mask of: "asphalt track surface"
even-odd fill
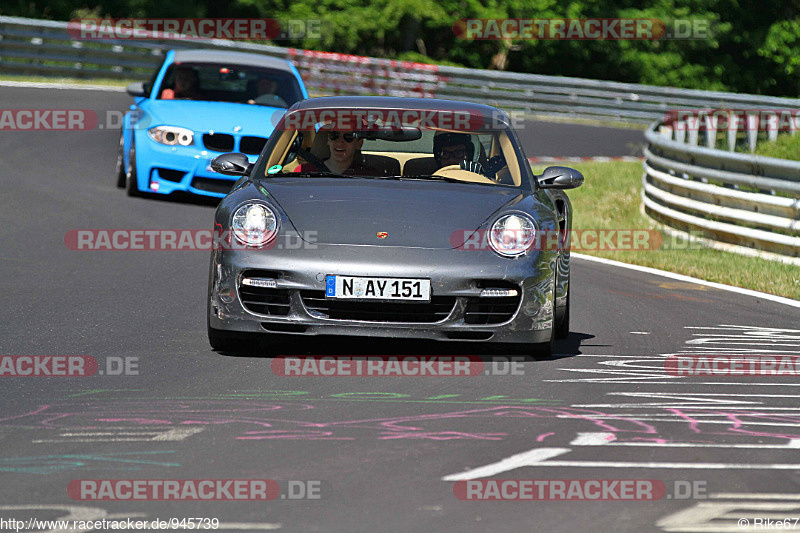
[[[113,170],[118,131],[98,130],[86,132],[2,132],[0,155],[0,294],[0,355],[91,355],[102,367],[121,358],[138,363],[138,375],[49,378],[0,377],[0,519],[131,518],[145,520],[195,517],[218,518],[224,530],[446,532],[597,531],[746,531],[737,522],[800,518],[798,447],[800,437],[797,376],[675,377],[664,371],[668,354],[800,354],[800,309],[748,296],[578,259],[573,262],[571,335],[557,344],[555,357],[521,362],[522,375],[482,375],[474,377],[281,377],[274,374],[269,356],[231,356],[213,352],[206,341],[205,312],[208,254],[200,251],[69,251],[63,235],[71,229],[104,228],[171,229],[209,228],[214,207],[202,204],[129,198],[114,186]],[[75,501],[66,494],[69,481],[81,479],[252,479],[321,481],[323,498],[316,500],[174,502],[154,501]],[[654,501],[462,501],[453,494],[454,482],[442,479],[461,473],[465,478],[563,480],[659,480],[670,496]],[[475,343],[447,344],[345,338],[291,339],[278,343],[271,353],[290,355],[462,354],[482,356],[487,369],[508,370],[501,354]],[[125,109],[125,95],[104,92],[2,88],[3,108],[57,108]],[[583,152],[596,145],[598,135],[591,131],[551,125]],[[469,471],[513,457],[501,466],[473,474]],[[688,482],[697,489],[680,499]]]

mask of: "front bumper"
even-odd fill
[[[223,152],[212,151],[196,145],[198,140],[192,146],[170,146],[159,144],[148,137],[145,132],[136,141],[137,184],[140,191],[157,194],[169,194],[181,192],[204,196],[221,198],[225,196],[238,178],[234,176],[226,176],[212,171],[209,166],[211,161]],[[250,162],[255,162],[257,155],[249,155]]]
[[[554,275],[557,257],[555,253],[536,252],[518,259],[504,259],[489,251],[439,250],[382,246],[316,245],[310,249],[306,242],[302,248],[289,250],[276,247],[270,250],[216,250],[212,252],[208,298],[208,325],[214,329],[241,332],[274,332],[313,335],[341,335],[516,343],[537,343],[549,341],[553,324],[554,300]],[[432,297],[444,297],[454,302],[451,309],[435,321],[352,320],[331,317],[309,308],[308,291],[325,292],[325,275],[336,275],[430,279]],[[497,283],[504,287],[517,286],[520,291],[519,303],[507,319],[499,323],[480,324],[470,323],[466,316],[469,307],[479,300],[488,302],[492,298],[480,298],[481,287],[488,288]],[[286,296],[281,316],[265,310],[256,312],[242,301],[241,280],[245,274],[275,280],[276,289]]]

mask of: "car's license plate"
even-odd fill
[[[326,279],[326,297],[331,298],[354,299],[399,300],[430,301],[430,280],[424,279],[388,278],[340,276],[328,275]]]

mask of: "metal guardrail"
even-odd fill
[[[721,108],[775,108],[798,107],[800,100],[793,99],[671,88],[574,78],[471,69],[312,51],[222,40],[182,40],[178,41],[108,40],[81,41],[72,39],[67,32],[67,23],[0,16],[0,68],[5,72],[47,75],[65,75],[84,78],[107,78],[146,79],[168,49],[207,47],[254,52],[294,61],[312,94],[373,94],[434,97],[487,103],[511,111],[646,124],[664,117],[672,109]]]
[[[671,227],[694,232],[700,232],[716,241],[738,245],[792,257],[800,257],[800,162],[729,152],[682,142],[672,138],[673,130],[656,121],[645,133],[646,141],[643,182],[643,200],[646,213]]]
[[[755,150],[760,139],[776,143],[779,132],[787,132],[793,135],[798,134],[798,121],[800,121],[800,109],[795,108],[751,109],[702,109],[690,110],[680,114],[682,119],[678,120],[679,113],[671,113],[666,123],[659,127],[661,132],[674,138],[674,140],[696,146],[702,144],[709,148],[716,148],[720,141],[718,132],[723,131],[723,144],[727,144],[727,149],[732,152],[744,143],[752,154]]]
[[[79,41],[67,34],[67,23],[0,16],[0,69],[6,72],[97,78],[146,79],[170,48],[215,48],[253,52],[288,59],[296,65],[312,94],[369,94],[447,98],[487,103],[508,110],[519,110],[530,113],[642,123],[659,120],[647,130],[643,181],[645,209],[650,215],[676,228],[703,231],[717,240],[795,257],[800,256],[800,163],[716,150],[716,124],[710,123],[697,128],[677,129],[662,128],[661,120],[674,109],[772,109],[799,108],[800,100],[719,92],[691,90],[562,77],[468,69],[221,40],[123,40]],[[737,144],[738,125],[726,129],[730,150]],[[751,152],[757,140],[752,128],[746,129]],[[698,136],[702,131],[706,147],[698,146]],[[767,131],[767,137],[772,141],[778,132]]]

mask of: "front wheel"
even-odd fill
[[[136,156],[135,143],[132,143],[132,147],[129,155],[130,159],[130,165],[127,174],[127,192],[128,196],[135,197],[143,196],[144,194],[139,190],[138,185],[136,161]]]
[[[555,304],[556,291],[555,290],[555,281],[554,279],[553,292],[553,311],[552,324],[548,341],[539,343],[516,343],[509,346],[514,352],[529,355],[538,360],[550,358],[554,352],[555,342],[558,326],[556,321]]]
[[[209,324],[208,329],[208,339],[211,346],[215,351],[222,352],[247,352],[252,351],[258,346],[258,340],[255,336],[255,334],[251,334],[230,332],[213,328]]]
[[[121,189],[124,189],[126,187],[126,183],[127,177],[124,164],[124,137],[122,133],[120,135],[119,144],[116,167],[116,178],[117,182],[116,186]]]
[[[555,327],[555,334],[556,338],[561,339],[567,338],[569,334],[570,330],[570,297],[571,291],[569,287],[569,280],[567,286],[568,287],[566,307],[562,316],[557,322],[557,324]]]
[[[550,338],[547,342],[535,344],[531,345],[531,355],[536,359],[545,359],[549,358],[553,355],[556,333],[556,328],[552,326]]]

